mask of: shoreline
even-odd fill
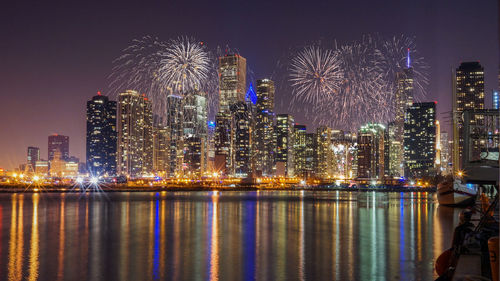
[[[240,186],[236,187],[216,186],[195,186],[191,187],[185,186],[155,186],[151,187],[147,186],[108,186],[104,185],[100,186],[98,190],[94,188],[78,188],[74,186],[57,186],[53,185],[49,186],[5,185],[0,185],[0,193],[41,193],[45,192],[64,193],[68,193],[105,192],[188,192],[211,191],[299,191],[332,191],[355,192],[429,192],[433,193],[436,192],[436,187],[370,187],[353,188],[341,187],[307,186],[301,186],[284,188],[282,187],[250,186],[246,187]]]

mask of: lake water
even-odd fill
[[[433,193],[394,193],[319,191],[265,191],[243,192],[224,191],[220,192],[174,192],[83,194],[76,193],[0,194],[0,280],[244,280],[431,280],[435,278],[434,261],[441,252],[449,247],[459,210],[439,206]]]

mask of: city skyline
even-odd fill
[[[155,26],[145,24],[132,33],[125,34],[115,41],[100,49],[78,50],[75,54],[76,62],[74,66],[63,71],[70,78],[63,81],[55,78],[60,70],[43,62],[47,58],[41,54],[36,61],[28,61],[34,69],[24,68],[25,73],[19,71],[33,54],[26,54],[26,58],[18,59],[19,64],[13,65],[14,58],[19,58],[20,52],[12,48],[21,42],[14,32],[17,28],[22,30],[22,25],[14,27],[11,22],[6,36],[14,40],[11,45],[2,45],[2,56],[6,56],[6,68],[1,67],[0,93],[10,96],[2,105],[2,120],[10,120],[0,125],[0,132],[10,132],[0,142],[1,152],[0,167],[10,169],[25,161],[26,146],[41,147],[40,155],[48,155],[43,144],[49,134],[56,133],[69,136],[71,140],[70,154],[85,160],[85,109],[82,105],[99,91],[107,88],[106,76],[110,71],[111,61],[118,56],[120,50],[134,38],[153,33],[165,39],[181,34],[191,34],[213,46],[225,42],[238,49],[247,59],[249,67],[254,73],[255,78],[272,77],[276,62],[283,57],[282,53],[286,46],[271,48],[272,44],[262,44],[264,48],[246,43],[244,38],[233,31],[225,32],[192,32],[197,29],[192,24],[184,30],[173,32],[167,28],[163,33]],[[437,120],[445,119],[443,113],[451,110],[451,69],[456,68],[462,61],[479,60],[485,69],[485,99],[487,109],[491,106],[491,90],[497,87],[498,61],[498,52],[494,52],[498,40],[489,40],[489,45],[480,40],[480,36],[488,38],[495,36],[496,21],[489,25],[482,19],[471,17],[477,22],[477,26],[489,27],[480,30],[473,41],[478,47],[460,44],[462,37],[450,41],[460,45],[453,50],[441,47],[442,41],[432,37],[448,30],[444,27],[437,30],[433,36],[427,35],[423,30],[409,25],[407,20],[403,21],[405,26],[389,29],[391,34],[407,33],[416,35],[419,48],[431,65],[431,78],[427,101],[438,100]],[[291,114],[299,124],[306,124],[309,132],[313,132],[316,126],[307,117],[289,110],[286,104],[286,93],[281,87],[284,81],[276,81],[275,112]],[[322,26],[304,38],[291,37],[293,42],[286,42],[288,47],[292,47],[310,43],[323,37],[350,40],[349,35],[343,34],[345,28],[336,28],[338,35]],[[450,12],[443,14],[443,18],[434,17],[434,23],[443,21],[447,15],[449,20],[468,13],[477,16],[491,11],[491,19],[496,18],[495,9],[483,3],[466,12],[461,1],[456,6],[459,11],[454,14]],[[415,11],[407,10],[405,14],[422,24],[424,9],[420,7],[414,7]],[[79,57],[93,56],[103,59],[100,67],[90,67]],[[54,42],[42,46],[41,50],[50,53],[57,49],[55,45],[62,35],[55,33]],[[366,28],[366,23],[352,26],[356,34],[372,33],[377,31]],[[38,69],[47,65],[49,77],[41,82],[33,76],[43,76]],[[56,62],[64,64],[67,54],[63,51],[60,56],[54,57]],[[392,2],[388,10],[399,11],[407,9]],[[430,6],[429,11],[437,14],[443,7],[437,4]],[[65,30],[57,25],[57,20],[47,21],[47,25],[56,25],[55,31]],[[102,92],[116,100],[116,93]],[[374,18],[375,26],[387,25]],[[9,7],[14,13],[23,10],[18,7]],[[86,69],[90,70],[93,75],[81,73]],[[245,30],[250,30],[240,22],[239,27]],[[249,17],[252,11],[248,11],[241,14]],[[449,126],[444,123],[442,127],[449,132]],[[19,85],[25,78],[28,85]],[[429,51],[430,46],[437,47],[435,51]],[[23,7],[31,12],[32,7]],[[294,28],[285,28],[288,33]],[[291,8],[284,13],[294,12]],[[353,9],[347,5],[343,9]],[[120,16],[119,11],[112,16]],[[445,20],[445,26],[449,27],[449,23]],[[95,18],[100,15],[96,10]],[[111,8],[103,6],[103,10]],[[77,22],[72,25],[80,26]],[[10,80],[14,83],[5,83]],[[441,56],[448,59],[437,58]]]

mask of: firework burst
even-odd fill
[[[290,79],[296,98],[301,99],[307,102],[317,103],[326,98],[329,98],[333,95],[338,92],[342,78],[342,72],[340,68],[340,62],[336,53],[330,50],[324,50],[319,47],[313,46],[305,48],[292,59],[290,70]]]

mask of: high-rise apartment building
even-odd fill
[[[384,152],[384,135],[385,127],[381,124],[370,123],[363,126],[359,129],[357,140],[358,145],[357,156],[357,177],[365,179],[376,179],[380,180],[383,179],[385,173]]]
[[[404,143],[405,165],[404,172],[406,178],[421,178],[427,176],[431,176],[435,175],[436,145],[436,104],[433,102],[427,102],[423,103],[415,103],[407,109],[405,117],[404,138]]]
[[[220,102],[220,111],[225,112],[229,112],[232,104],[245,101],[246,87],[246,59],[238,54],[234,54],[232,55],[226,55],[219,58],[219,80]]]
[[[168,128],[158,125],[154,126],[153,133],[153,169],[156,174],[163,176],[170,176],[170,170],[169,166],[170,162],[169,154],[170,142],[170,136]]]
[[[61,154],[61,159],[65,161],[69,160],[69,138],[70,137],[62,135],[55,134],[48,136],[48,157],[49,161],[53,160],[54,159],[54,155],[58,150]]]
[[[191,176],[201,176],[206,171],[207,167],[207,140],[208,133],[207,118],[207,105],[205,93],[199,91],[190,93],[184,97],[182,102],[183,104],[183,129],[183,168],[189,172]],[[196,163],[191,161],[202,161]],[[205,155],[200,155],[201,152]]]
[[[40,149],[37,147],[33,147],[31,146],[27,148],[27,163],[29,166],[29,171],[34,172],[35,172],[36,162],[40,160]]]
[[[320,178],[325,179],[333,176],[333,168],[334,157],[332,147],[332,129],[324,126],[322,126],[317,128],[316,133],[317,140],[316,143],[316,166],[315,175]]]
[[[300,177],[305,178],[308,174],[306,162],[307,144],[307,133],[305,125],[300,125],[296,124],[294,127],[293,136],[294,141],[293,145],[294,161],[294,169],[295,175]]]
[[[244,102],[239,102],[231,105],[231,110],[233,118],[233,130],[234,136],[232,145],[234,158],[234,175],[237,177],[247,177],[251,171],[252,172],[251,158],[252,130],[250,121],[251,115],[250,108],[248,104]]]
[[[281,176],[287,176],[289,177],[294,175],[293,158],[293,139],[294,119],[291,115],[287,114],[278,114],[276,119],[275,136],[276,154],[275,159],[276,171],[276,175]]]
[[[484,69],[479,62],[462,62],[455,72],[453,92],[453,141],[454,145],[453,154],[453,169],[456,171],[461,168],[463,148],[464,144],[463,119],[463,112],[466,110],[479,110],[484,109]],[[475,115],[474,119],[470,120],[471,125],[479,124],[483,118],[481,115]]]
[[[275,86],[273,81],[269,79],[257,80],[257,91],[256,93],[257,97],[255,117],[255,139],[253,145],[255,153],[255,169],[262,172],[263,175],[267,176],[273,174],[273,140],[272,141],[273,133],[274,105]]]
[[[134,177],[152,173],[153,169],[153,125],[152,104],[146,97],[132,90],[127,91],[119,94],[117,121],[118,142],[117,153],[117,173]]]
[[[87,102],[86,121],[87,121],[86,132],[86,162],[88,171],[93,175],[103,175],[105,174],[112,175],[116,174],[116,160],[117,144],[116,121],[116,101],[110,101],[107,96],[104,96],[99,93]]]
[[[182,171],[183,155],[183,136],[184,132],[183,129],[183,102],[182,97],[174,95],[168,95],[167,98],[167,108],[166,127],[169,133],[169,137],[168,154],[169,161],[168,165],[169,169],[168,175],[172,177],[178,175],[178,172]]]

